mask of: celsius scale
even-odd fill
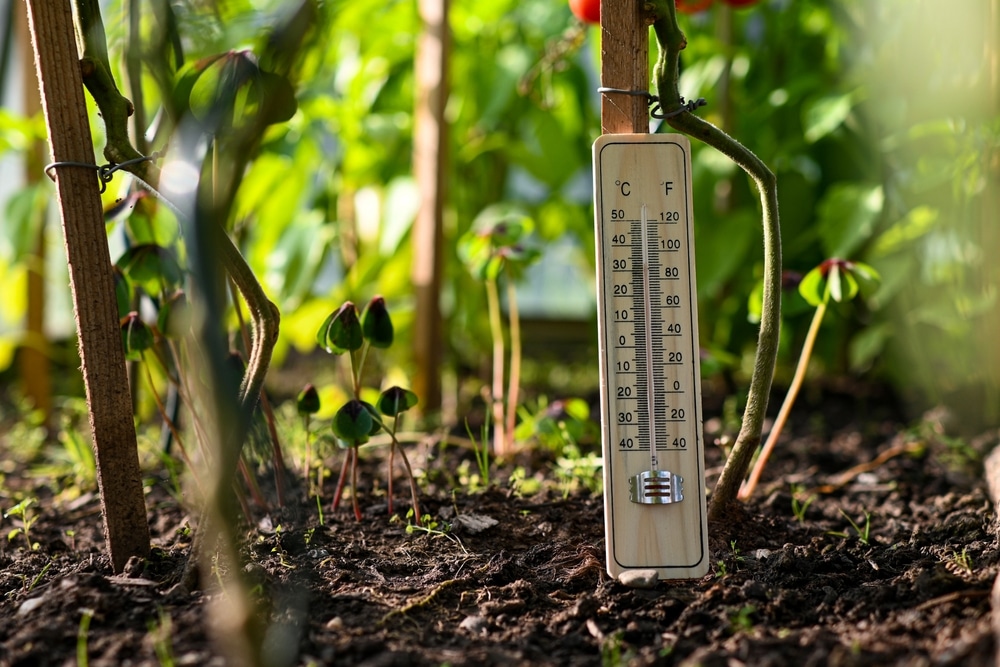
[[[595,209],[606,550],[608,574],[616,578],[628,570],[654,570],[658,579],[695,578],[707,573],[709,566],[694,248],[692,216],[690,143],[685,136],[674,134],[613,134],[600,136],[593,146]]]

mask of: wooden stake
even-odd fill
[[[114,572],[121,572],[132,556],[146,557],[150,543],[124,355],[116,308],[115,292],[96,170],[77,166],[54,167],[68,260],[84,382],[86,389],[108,547]],[[94,151],[87,115],[70,0],[29,0],[29,25],[53,160],[94,164]]]
[[[421,401],[421,409],[425,414],[437,410],[441,406],[442,319],[439,299],[442,279],[442,219],[446,188],[444,180],[445,169],[447,125],[444,114],[448,93],[448,56],[450,43],[448,23],[449,0],[419,0],[418,9],[423,25],[418,44],[416,60],[416,97],[414,153],[414,171],[420,197],[420,205],[414,225],[412,277],[416,300],[416,320],[414,326],[414,357],[418,369],[414,379],[414,389]]]
[[[46,430],[50,433],[53,427],[52,412],[52,389],[49,344],[44,332],[45,296],[46,218],[44,211],[40,215],[33,248],[33,260],[27,268],[27,287],[26,344],[20,349],[20,373],[24,388],[35,409],[43,413]],[[14,7],[17,50],[24,56],[22,60],[24,113],[26,117],[33,117],[41,108],[37,86],[33,83],[34,75],[26,6],[19,3]],[[33,184],[40,180],[44,163],[44,142],[36,139],[26,153],[26,183]]]
[[[649,25],[642,13],[643,0],[601,0],[602,57],[601,72],[602,87],[634,91],[649,91],[650,83],[648,61]],[[612,92],[602,94],[602,134],[649,133],[649,106],[645,97]]]

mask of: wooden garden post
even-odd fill
[[[650,84],[648,61],[649,25],[642,13],[643,0],[601,0],[601,30],[602,34],[601,87],[633,91],[648,91]],[[649,109],[646,97],[615,92],[602,93],[601,116],[603,134],[649,133]]]
[[[49,344],[44,331],[45,298],[46,216],[42,211],[32,248],[33,258],[27,269],[27,291],[26,340],[20,351],[20,373],[24,388],[35,409],[43,412],[45,428],[50,432],[53,427],[52,412],[52,388]],[[24,106],[24,115],[32,118],[41,108],[38,89],[34,82],[31,44],[28,27],[26,6],[19,3],[15,7],[15,29],[17,48],[22,58]],[[34,141],[26,154],[25,165],[27,184],[33,184],[40,180],[45,159],[43,142],[39,139]]]
[[[440,299],[443,268],[442,244],[443,210],[446,193],[445,176],[447,149],[447,125],[444,112],[448,96],[448,61],[450,44],[448,18],[450,0],[419,0],[418,9],[423,26],[417,46],[414,157],[414,172],[420,199],[420,203],[413,231],[412,279],[416,302],[413,348],[417,371],[414,378],[414,390],[420,398],[423,414],[437,410],[441,404],[442,321]]]
[[[123,348],[117,314],[115,292],[96,169],[83,166],[64,165],[53,167],[62,219],[79,342],[105,526],[105,535],[114,571],[121,572],[132,556],[146,557],[150,543]],[[94,164],[94,150],[88,122],[77,43],[70,0],[28,0],[29,24],[53,161]]]

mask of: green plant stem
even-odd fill
[[[510,333],[510,368],[507,397],[505,434],[506,438],[505,447],[508,452],[513,451],[515,446],[514,437],[517,410],[519,398],[519,389],[522,355],[519,314],[518,307],[516,286],[513,280],[508,276],[507,284],[508,306],[508,318]]]
[[[81,618],[78,630],[76,650],[78,667],[87,667],[89,663],[88,656],[88,636],[90,623],[94,612],[88,609],[84,609]]]
[[[280,440],[277,431],[275,417],[266,392],[262,389],[260,393],[260,405],[265,418],[272,447],[272,454],[276,493],[279,507],[285,507],[285,468]],[[238,297],[238,290],[233,280],[228,281],[235,312],[244,346],[247,351],[253,351],[250,335],[243,316]]]
[[[746,501],[753,495],[762,473],[777,441],[787,421],[788,416],[803,382],[805,377],[808,364],[827,306],[827,301],[823,300],[817,307],[805,339],[793,379],[767,439],[759,455],[747,480],[740,491],[739,498]]]
[[[717,127],[687,111],[666,118],[671,127],[700,140],[718,150],[732,160],[750,176],[756,185],[760,196],[763,216],[764,272],[763,306],[756,355],[742,425],[736,442],[711,497],[709,518],[718,521],[737,500],[738,491],[760,442],[763,425],[778,350],[780,322],[781,250],[776,177],[764,163],[748,149]],[[652,0],[656,18],[653,26],[660,51],[654,71],[661,108],[668,115],[683,107],[678,87],[680,53],[687,45],[686,38],[678,26],[674,2],[670,0]]]
[[[304,426],[306,434],[306,445],[304,459],[304,472],[307,485],[307,498],[313,495],[311,472],[311,455],[312,451],[311,424],[311,415],[307,412],[304,416]]]
[[[489,277],[486,282],[487,301],[491,333],[493,344],[493,372],[491,396],[494,426],[494,452],[498,455],[506,454],[506,441],[504,431],[505,418],[504,413],[504,357],[505,347],[504,342],[497,280]]]

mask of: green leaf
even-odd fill
[[[133,294],[131,285],[123,273],[116,265],[112,267],[118,313],[119,319],[125,316],[131,311]]]
[[[854,183],[832,185],[819,206],[818,227],[824,253],[829,257],[849,257],[873,236],[876,224],[882,212],[884,203],[884,194],[881,185]]]
[[[116,265],[130,281],[150,295],[155,296],[180,286],[183,279],[183,272],[175,256],[169,249],[153,244],[144,244],[131,247],[117,260]]]
[[[813,143],[830,134],[843,124],[849,115],[852,107],[852,97],[850,93],[835,95],[828,95],[805,105],[803,124],[803,136],[808,143]]]
[[[318,412],[321,406],[320,399],[318,392],[313,384],[308,383],[299,394],[297,398],[297,410],[299,414],[314,414]]]
[[[375,296],[367,304],[361,316],[361,327],[364,338],[375,348],[387,348],[392,345],[394,334],[393,326],[383,296]]]
[[[334,434],[342,440],[354,446],[366,443],[373,432],[374,421],[367,406],[360,400],[352,399],[339,409],[333,418],[332,427]]]
[[[408,410],[416,405],[418,401],[418,397],[414,392],[401,388],[396,385],[385,390],[380,396],[377,402],[377,408],[382,414],[396,418],[400,414]]]
[[[360,349],[364,342],[364,337],[356,308],[352,302],[348,301],[326,318],[317,335],[317,343],[329,352],[336,355]]]
[[[799,291],[803,298],[812,306],[816,307],[823,303],[826,297],[826,282],[823,276],[821,267],[817,266],[805,275],[799,285]]]
[[[288,79],[276,73],[264,71],[259,67],[256,56],[250,50],[234,50],[197,61],[181,70],[173,97],[174,104],[181,111],[189,111],[200,120],[223,129],[240,129],[283,122],[291,118],[297,109],[294,89]]]
[[[137,313],[133,311],[121,319],[120,326],[127,359],[135,361],[141,360],[143,352],[151,348],[154,343],[154,337],[152,332],[149,328],[141,319]]]
[[[167,336],[188,330],[191,324],[189,307],[185,292],[179,288],[162,301],[157,318],[157,327],[162,335]]]
[[[842,299],[841,272],[839,263],[834,263],[830,268],[827,278],[829,292],[834,301],[840,302]]]

